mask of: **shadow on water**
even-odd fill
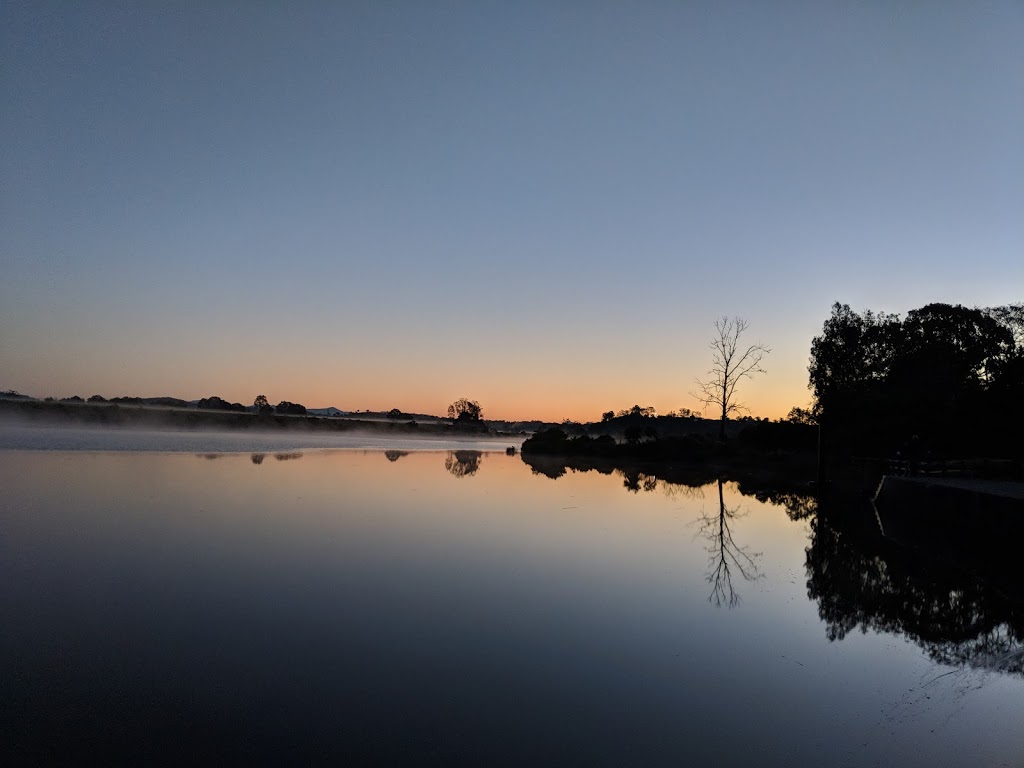
[[[454,451],[449,451],[445,459],[444,465],[446,470],[454,476],[460,478],[474,475],[479,469],[483,454],[481,451],[471,450],[458,450]]]
[[[783,507],[791,520],[808,522],[810,534],[804,557],[808,598],[815,601],[829,641],[840,642],[855,630],[903,636],[918,645],[931,660],[951,667],[1024,676],[1024,580],[1019,563],[1019,543],[1024,537],[1024,519],[1014,523],[1012,536],[1004,526],[984,540],[977,535],[974,509],[958,509],[962,522],[938,544],[933,531],[922,531],[914,547],[884,535],[869,501],[860,494],[834,492],[821,497],[798,485],[741,477],[736,480],[739,492],[765,503]],[[700,495],[702,486],[718,487],[718,513],[703,513],[696,521],[698,532],[708,543],[710,603],[732,607],[739,603],[734,579],[758,579],[757,555],[735,541],[733,524],[743,514],[724,505],[723,479],[708,469],[664,466],[620,467],[599,460],[544,457],[523,457],[534,473],[557,479],[570,471],[622,475],[625,489],[634,493],[660,491],[668,495]],[[913,521],[927,520],[933,511],[906,499],[898,513]],[[959,528],[973,532],[969,537],[954,535]]]

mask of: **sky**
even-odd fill
[[[762,375],[739,390],[752,415],[775,418],[807,403],[808,346],[836,303],[901,314],[934,301],[987,307],[1024,300],[1024,3],[501,2],[79,3],[7,0],[0,8],[0,388],[41,396],[219,396],[248,404],[259,394],[319,407],[441,413],[459,396],[478,400],[489,418],[589,421],[630,405],[699,409],[692,382],[710,367],[714,320],[726,314],[748,320],[747,340],[772,347]]]

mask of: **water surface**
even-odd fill
[[[458,446],[435,451],[286,450],[220,454],[8,450],[0,453],[3,579],[0,585],[4,753],[11,759],[64,761],[85,755],[136,759],[350,760],[354,763],[573,764],[1020,765],[1024,678],[1013,654],[1020,612],[972,581],[914,562],[817,517],[812,507],[761,502],[729,483],[690,488],[649,477],[570,472],[557,479],[534,473],[519,457]],[[960,615],[957,600],[992,620]]]

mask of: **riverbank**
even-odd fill
[[[204,429],[258,431],[294,431],[331,433],[364,432],[379,434],[473,435],[502,434],[490,430],[485,422],[469,425],[438,421],[421,423],[414,420],[387,421],[308,415],[263,414],[145,405],[129,405],[110,403],[82,403],[30,400],[0,400],[0,418],[14,423],[45,426],[127,427],[190,430]]]

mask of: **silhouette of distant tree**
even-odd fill
[[[306,407],[301,404],[295,403],[288,401],[282,401],[275,407],[276,413],[288,415],[306,415]]]
[[[217,396],[212,396],[198,401],[197,408],[205,410],[246,411],[244,406],[238,403],[231,403]]]
[[[601,421],[609,421],[615,418],[615,412],[610,410],[602,413]]]
[[[253,406],[258,414],[269,414],[274,412],[273,406],[269,403],[268,399],[265,395],[261,394],[255,398]]]
[[[797,407],[793,407],[786,417],[785,421],[797,424],[809,425],[813,425],[817,423],[817,419],[812,410]]]
[[[620,418],[630,417],[641,418],[652,418],[655,416],[656,412],[655,408],[649,406],[643,407],[636,404],[628,409],[622,409],[615,415]]]
[[[713,364],[706,378],[696,380],[697,391],[691,394],[707,407],[713,407],[721,416],[719,439],[724,441],[726,437],[726,423],[731,415],[748,409],[737,400],[737,387],[743,379],[751,378],[758,373],[766,373],[759,363],[772,350],[761,344],[742,345],[740,339],[748,327],[748,323],[740,317],[729,318],[724,316],[715,321],[715,336],[709,344],[713,354]]]
[[[465,398],[461,398],[449,405],[447,413],[449,419],[460,422],[480,422],[483,417],[483,413],[481,405],[476,401],[472,401]]]

